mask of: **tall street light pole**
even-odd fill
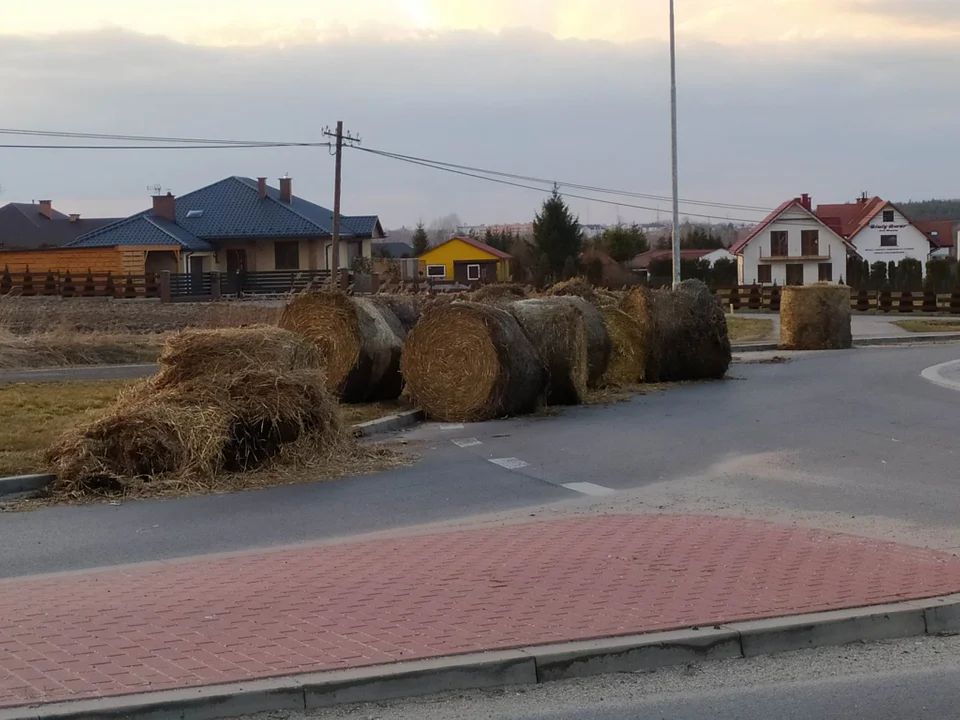
[[[673,287],[676,288],[680,282],[680,227],[678,181],[677,104],[676,59],[675,20],[674,0],[669,0],[670,20],[670,49],[671,71],[671,98],[672,162],[673,214],[672,249]]]

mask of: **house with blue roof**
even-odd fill
[[[279,188],[268,186],[266,177],[255,179],[233,176],[180,197],[167,193],[154,196],[152,208],[93,230],[65,244],[63,248],[135,248],[144,254],[143,272],[186,272],[190,273],[289,270],[326,270],[331,268],[333,211],[293,195],[291,178],[280,178]],[[371,258],[372,240],[386,237],[377,215],[341,216],[339,267],[349,268],[358,257]]]

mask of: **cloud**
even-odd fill
[[[473,32],[423,33],[416,42],[371,42],[353,38],[282,48],[203,48],[117,30],[45,38],[0,37],[0,80],[5,126],[139,134],[274,140],[317,140],[323,127],[341,118],[369,147],[512,172],[665,195],[669,192],[669,91],[666,47],[660,42],[618,44],[555,39],[546,34],[518,30],[495,34]],[[679,61],[682,195],[739,204],[771,206],[803,191],[838,202],[865,190],[894,198],[940,196],[954,189],[953,164],[943,158],[953,141],[952,120],[960,110],[959,50],[948,43],[890,47],[809,42],[801,46],[765,44],[739,48],[692,42],[682,45]],[[86,214],[134,212],[148,204],[146,186],[158,183],[181,194],[231,174],[293,177],[296,192],[324,204],[331,203],[333,164],[325,149],[275,149],[121,153],[0,150],[0,179],[5,201],[51,196],[61,208]],[[467,222],[524,221],[537,209],[542,196],[350,151],[345,158],[344,211],[380,214],[387,225],[410,224],[455,211]],[[653,211],[574,201],[575,210],[591,221],[655,219],[658,202],[624,199]]]
[[[852,11],[899,21],[907,21],[920,26],[932,26],[955,25],[960,26],[960,4],[955,0],[848,0],[847,8]]]

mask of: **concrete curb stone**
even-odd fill
[[[14,495],[41,490],[54,482],[56,476],[49,474],[34,474],[28,475],[0,478],[0,496]]]
[[[871,347],[922,344],[944,344],[960,342],[960,333],[938,333],[934,334],[919,334],[904,336],[854,338],[853,347]],[[732,353],[763,352],[781,350],[779,343],[772,342],[764,343],[740,344],[732,344]]]
[[[693,629],[472,654],[316,674],[309,674],[257,681],[38,706],[0,709],[0,720],[88,720],[120,718],[127,720],[209,720],[280,710],[306,711],[343,704],[386,701],[450,691],[529,685],[607,673],[634,672],[708,660],[744,658],[803,649],[960,631],[960,594],[914,601],[774,619],[730,623],[707,629]]]

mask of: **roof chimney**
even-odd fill
[[[176,200],[175,196],[171,193],[167,191],[166,195],[162,195],[158,194],[153,197],[153,215],[167,220],[175,223]]]
[[[267,198],[267,177],[258,177],[258,190],[259,197],[262,201]]]
[[[812,211],[812,201],[810,195],[806,193],[801,195],[800,203],[807,211]]]
[[[53,220],[53,215],[52,200],[39,200],[39,213],[49,219]]]
[[[72,223],[76,223],[80,218],[80,214],[77,214],[73,213],[69,215],[69,222]]]
[[[292,179],[288,177],[280,178],[280,201],[291,205],[292,202]]]

